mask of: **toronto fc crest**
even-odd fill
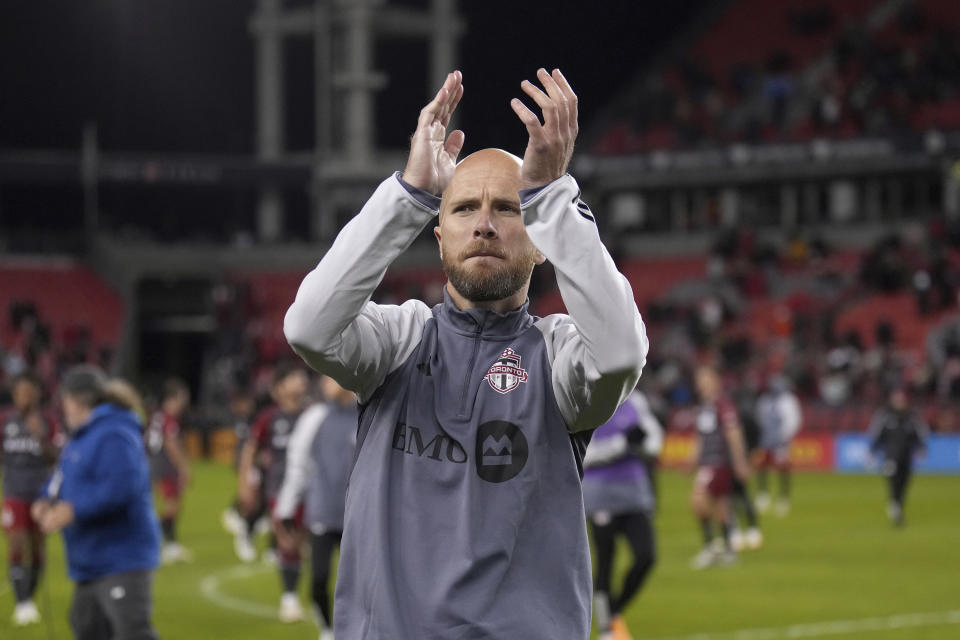
[[[528,373],[520,366],[521,356],[511,349],[507,347],[487,372],[485,379],[492,388],[499,393],[505,394],[517,388],[521,382],[525,383],[528,379]]]

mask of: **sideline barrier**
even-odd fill
[[[879,473],[879,463],[869,456],[869,437],[864,434],[841,434],[837,435],[810,433],[801,433],[793,441],[790,452],[791,467],[798,471],[810,471],[852,473]],[[917,458],[915,469],[918,473],[960,474],[960,435],[931,435],[928,441],[928,450],[925,456]],[[690,432],[668,434],[665,438],[663,451],[660,458],[662,468],[683,469],[693,467],[694,435]]]
[[[835,467],[835,437],[827,434],[801,434],[797,435],[791,444],[790,453],[790,461],[792,469],[799,471],[832,471]]]
[[[916,456],[914,470],[919,473],[960,474],[960,435],[932,435],[928,438],[926,455]],[[878,473],[880,461],[869,454],[870,438],[864,434],[844,434],[836,436],[836,470],[843,473]]]

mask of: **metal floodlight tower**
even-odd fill
[[[430,0],[426,9],[390,5],[387,0],[314,0],[313,5],[285,7],[285,0],[258,0],[248,27],[255,40],[256,154],[264,163],[299,159],[285,150],[284,45],[286,37],[314,38],[315,143],[312,158],[314,169],[314,236],[328,238],[336,231],[335,206],[354,197],[349,190],[379,182],[403,160],[399,152],[375,148],[374,94],[386,85],[388,77],[374,69],[374,47],[378,37],[389,36],[426,40],[430,43],[429,87],[439,87],[448,71],[455,66],[457,42],[465,26],[455,7],[456,0]],[[257,232],[261,240],[274,241],[282,235],[284,214],[281,193],[277,186],[261,189],[257,210]]]

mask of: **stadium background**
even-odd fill
[[[827,473],[799,478],[790,518],[767,521],[767,546],[728,572],[694,576],[686,567],[697,533],[686,511],[687,475],[666,471],[660,519],[661,562],[628,620],[641,638],[764,627],[781,630],[747,637],[787,637],[789,625],[858,620],[845,633],[880,638],[953,638],[960,618],[956,579],[960,456],[960,335],[957,311],[960,226],[960,4],[946,0],[867,0],[602,3],[228,1],[141,3],[8,3],[0,11],[0,383],[26,364],[39,370],[54,393],[58,373],[71,363],[93,361],[134,380],[150,395],[168,374],[186,378],[196,398],[187,444],[199,461],[181,537],[197,554],[196,564],[159,571],[156,624],[167,637],[310,635],[307,625],[286,629],[250,612],[275,602],[274,576],[234,570],[229,538],[219,530],[218,515],[231,496],[226,400],[240,386],[262,397],[275,362],[289,356],[280,322],[302,276],[381,178],[401,166],[412,122],[443,70],[461,68],[467,89],[460,116],[468,151],[495,144],[520,154],[525,136],[506,104],[539,65],[562,67],[581,97],[582,132],[572,171],[600,220],[601,234],[632,284],[651,337],[651,359],[641,383],[669,428],[663,464],[682,469],[690,449],[691,367],[706,349],[722,354],[726,383],[745,407],[772,372],[787,372],[804,404],[804,431],[792,450],[796,466]],[[934,430],[925,476],[917,480],[903,533],[887,529],[879,479],[831,473],[865,470],[863,430],[889,384],[907,383]],[[378,300],[438,299],[443,280],[430,238],[425,236],[387,276]],[[548,266],[535,275],[532,306],[542,315],[563,309]],[[63,563],[55,559],[48,574],[58,637],[66,637]],[[0,634],[42,638],[46,629],[7,630],[12,597],[0,587]],[[238,611],[204,597],[212,582],[242,605]],[[832,629],[809,627],[807,634],[828,635]]]

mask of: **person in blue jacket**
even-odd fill
[[[159,527],[152,506],[148,461],[141,435],[141,423],[127,397],[108,381],[102,371],[92,366],[78,366],[67,372],[60,385],[65,421],[71,437],[41,498],[33,504],[32,513],[45,533],[63,531],[69,576],[76,584],[70,615],[70,624],[77,640],[152,640],[158,638],[151,622],[153,572],[159,561]]]

